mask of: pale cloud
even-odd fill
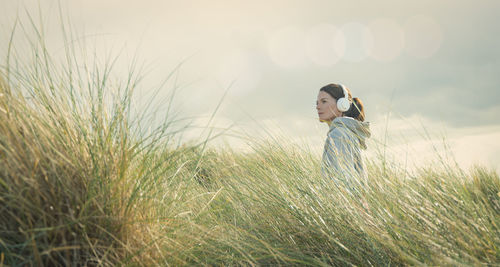
[[[391,166],[398,168],[405,168],[409,171],[433,163],[443,164],[451,167],[456,163],[465,170],[477,164],[498,170],[500,170],[500,142],[500,125],[461,128],[435,122],[428,118],[416,116],[405,118],[397,118],[391,117],[388,121],[383,118],[371,122],[372,137],[367,141],[368,149],[364,152],[368,159],[374,160],[383,156]],[[228,145],[234,149],[244,151],[251,151],[253,142],[260,140],[268,140],[285,146],[290,145],[301,147],[305,150],[312,152],[320,159],[328,130],[327,125],[312,118],[292,116],[277,117],[243,122],[220,116],[214,118],[208,125],[209,113],[203,119],[197,120],[197,125],[214,127],[212,135],[225,130],[226,135],[222,136],[211,142],[212,146]],[[206,136],[207,129],[200,127],[189,130],[189,136],[195,140],[202,136]]]
[[[466,169],[476,164],[487,166],[491,168],[500,169],[500,158],[498,152],[500,149],[500,125],[492,125],[469,127],[457,127],[417,115],[405,118],[403,117],[395,118],[390,116],[389,120],[381,117],[376,121],[372,125],[373,136],[370,142],[372,149],[370,154],[374,155],[381,151],[385,150],[389,159],[402,166],[414,167],[423,165],[433,161],[445,161],[446,164],[458,163],[461,168]]]

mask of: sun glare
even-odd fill
[[[268,43],[268,49],[269,55],[272,61],[276,64],[282,67],[290,68],[294,68],[304,66],[306,63],[306,58],[304,37],[305,35],[303,31],[297,28],[293,27],[289,27],[280,30],[273,34]]]
[[[217,79],[224,88],[231,85],[230,92],[236,95],[243,95],[253,90],[259,83],[261,79],[261,72],[259,67],[249,52],[241,50],[233,50],[232,52],[228,53],[226,58],[222,62],[219,68]]]

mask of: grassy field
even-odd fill
[[[498,174],[481,167],[466,171],[451,165],[440,168],[423,166],[412,174],[403,172],[383,159],[368,160],[368,185],[355,194],[336,184],[333,178],[322,177],[319,164],[320,156],[300,147],[261,140],[252,140],[253,151],[244,153],[225,148],[212,149],[203,142],[176,146],[175,141],[182,130],[168,114],[157,128],[148,129],[144,124],[147,113],[140,116],[132,112],[134,91],[140,78],[132,72],[126,77],[115,79],[112,64],[94,65],[79,61],[71,49],[67,50],[63,61],[54,60],[44,45],[43,38],[36,38],[31,51],[23,52],[34,55],[28,64],[16,59],[23,51],[10,52],[1,69],[0,92],[0,266],[39,265],[49,266],[60,265],[146,266],[157,265],[272,265],[351,266],[447,265],[451,266],[496,265],[500,264],[500,180]]]

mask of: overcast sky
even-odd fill
[[[177,105],[182,114],[202,117],[213,111],[228,85],[234,83],[224,101],[218,117],[221,125],[235,123],[245,132],[255,120],[272,128],[278,126],[293,138],[317,140],[316,145],[320,151],[327,128],[317,122],[315,103],[319,88],[329,83],[343,83],[364,102],[368,121],[372,122],[374,132],[384,136],[387,113],[392,114],[389,127],[392,136],[405,136],[406,141],[423,150],[422,139],[418,131],[420,123],[446,133],[461,164],[481,163],[499,168],[500,164],[500,118],[500,89],[500,28],[498,24],[500,1],[491,0],[471,1],[426,0],[416,1],[385,0],[381,1],[357,0],[344,1],[294,0],[241,1],[231,0],[135,1],[115,0],[60,0],[61,6],[79,32],[102,50],[125,50],[125,56],[137,55],[146,62],[150,71],[145,87],[158,83],[179,63],[183,62],[177,81],[183,86],[177,98]],[[1,0],[2,41],[17,14],[24,14],[24,8],[36,13],[39,2],[48,25],[58,25],[58,0]],[[58,27],[49,31],[47,37],[57,36]],[[399,142],[394,148],[409,144]],[[383,137],[374,136],[377,142]]]

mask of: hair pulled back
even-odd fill
[[[348,94],[348,98],[351,102],[350,108],[346,112],[342,112],[344,117],[350,117],[355,119],[359,121],[364,121],[365,117],[364,110],[364,106],[362,102],[359,98],[353,98],[350,91],[346,86],[346,90]],[[333,84],[333,83],[325,86],[320,89],[320,91],[324,91],[330,95],[336,100],[345,96],[342,87],[338,84]]]

